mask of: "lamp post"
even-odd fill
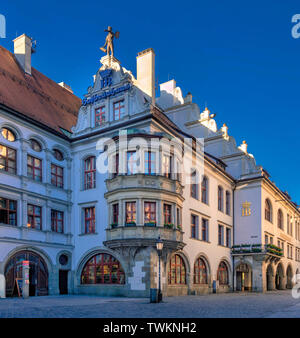
[[[160,264],[163,247],[163,242],[160,238],[160,235],[156,243],[156,247],[159,259],[159,279],[158,294],[158,298],[157,302],[161,302],[162,300],[161,283],[161,264]]]

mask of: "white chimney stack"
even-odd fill
[[[151,97],[153,106],[155,103],[155,54],[153,49],[150,48],[138,53],[137,58],[137,77],[138,87],[148,95]]]
[[[20,65],[23,69],[25,73],[31,75],[31,56],[33,52],[34,54],[34,50],[32,47],[32,38],[29,37],[25,34],[22,35],[13,40],[14,44],[14,54]]]

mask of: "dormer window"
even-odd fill
[[[124,100],[119,100],[121,101],[115,102],[113,104],[113,117],[114,121],[120,120],[124,115],[125,111],[125,107]]]
[[[95,110],[95,125],[96,127],[99,126],[103,125],[105,122],[105,106],[101,107],[100,107],[96,109]]]

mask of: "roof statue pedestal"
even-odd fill
[[[104,70],[108,68],[113,69],[117,71],[119,71],[121,68],[120,61],[113,56],[111,55],[104,55],[100,60],[101,65],[100,70]]]

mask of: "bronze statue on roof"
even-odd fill
[[[114,33],[111,26],[108,26],[108,29],[104,31],[109,33],[107,34],[106,38],[105,43],[103,47],[100,47],[100,50],[106,53],[107,53],[108,56],[114,56],[114,46],[113,42],[114,38],[119,38],[119,34],[121,34],[117,31]],[[105,48],[106,46],[106,50]]]

